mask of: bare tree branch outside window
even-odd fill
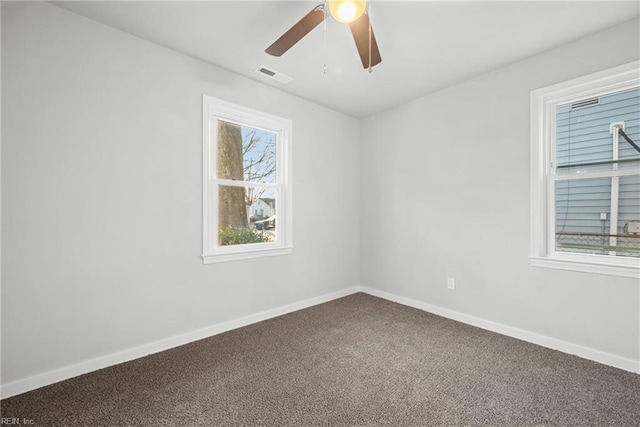
[[[244,180],[248,182],[275,183],[276,165],[276,155],[275,134],[248,127],[242,127],[243,141],[243,164]],[[265,192],[265,188],[255,187],[247,187],[245,196],[247,205],[250,206],[263,196]]]

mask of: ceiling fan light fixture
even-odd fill
[[[367,0],[329,0],[329,11],[332,17],[341,23],[350,24],[360,18],[365,11]]]

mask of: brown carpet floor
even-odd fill
[[[474,425],[522,426],[539,425],[585,426],[640,426],[640,376],[436,316],[408,307],[360,293],[78,377],[3,400],[2,417],[31,418],[36,426],[113,426],[340,425],[359,426],[380,425],[403,426]]]

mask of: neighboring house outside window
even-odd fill
[[[252,203],[249,208],[250,221],[261,220],[275,215],[275,199],[271,198],[259,198]]]
[[[532,213],[531,236],[531,264],[537,266],[640,278],[640,81],[637,62],[531,92],[531,193]]]
[[[204,95],[203,101],[203,259],[205,263],[218,262],[292,253],[291,153],[291,121]],[[268,219],[268,225],[262,222],[263,217]]]

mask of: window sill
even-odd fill
[[[531,266],[590,273],[633,278],[640,278],[640,260],[631,259],[615,260],[618,262],[605,262],[598,260],[580,260],[561,258],[556,258],[536,256],[530,256]]]
[[[279,248],[263,249],[249,251],[208,254],[202,254],[203,263],[206,264],[226,262],[248,259],[291,254],[293,251],[293,247],[283,247]]]

